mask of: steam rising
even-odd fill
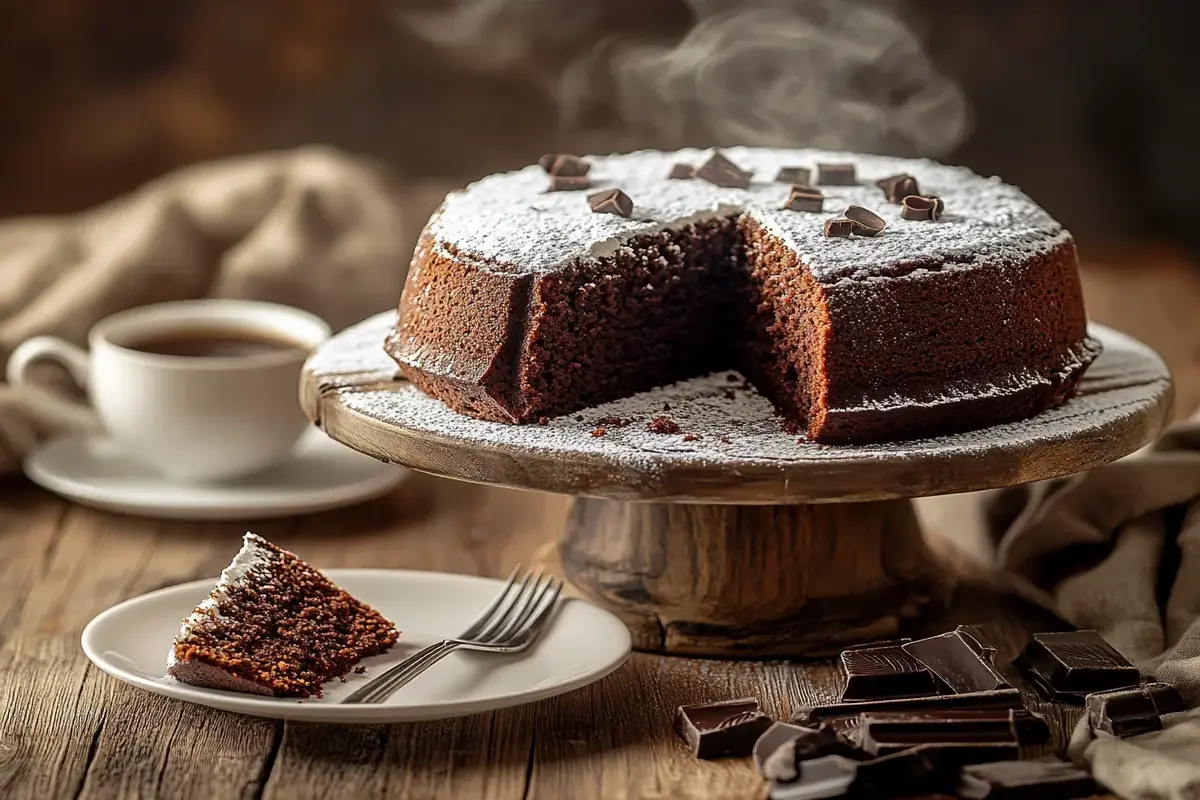
[[[939,156],[955,146],[968,131],[968,106],[959,88],[935,69],[913,30],[885,4],[860,0],[682,0],[696,21],[681,38],[665,43],[629,32],[597,38],[614,0],[455,0],[452,11],[402,18],[416,32],[435,43],[462,48],[479,68],[500,69],[531,62],[545,65],[545,53],[561,54],[548,79],[567,123],[578,123],[596,108],[612,108],[627,127],[653,130],[660,146],[690,144],[801,146]],[[626,5],[626,16],[636,17],[656,3]]]

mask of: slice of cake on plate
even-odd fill
[[[198,686],[280,697],[321,697],[323,684],[346,675],[361,659],[386,652],[396,643],[399,633],[390,621],[340,588],[312,566],[254,534],[246,532],[243,545],[208,596],[183,623],[167,658],[168,674],[179,681]]]

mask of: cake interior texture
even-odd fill
[[[248,532],[242,548],[207,599],[185,621],[167,659],[169,675],[185,683],[212,688],[283,697],[320,697],[324,683],[345,676],[362,658],[386,652],[398,639],[398,631],[387,619],[340,588],[303,560]]]
[[[570,224],[607,226],[557,194],[536,196],[555,209],[545,232],[504,222],[503,246],[481,226],[465,237],[509,260],[459,249],[436,214],[421,238],[400,306],[400,321],[385,345],[407,379],[457,411],[500,423],[530,423],[570,413],[646,390],[722,370],[737,369],[778,409],[783,427],[822,443],[860,443],[947,434],[1029,417],[1067,400],[1100,348],[1088,335],[1074,241],[1018,190],[953,168],[918,164],[955,195],[961,212],[948,222],[904,222],[886,205],[876,206],[894,220],[879,240],[856,237],[840,248],[779,230],[793,224],[806,236],[824,217],[765,206],[769,183],[741,195],[694,181],[655,180],[667,156],[635,154],[602,159],[591,174],[610,172],[612,182],[640,181],[648,207],[719,203],[726,194],[749,207],[702,213],[606,244],[598,237],[589,254],[544,267]],[[454,232],[472,224],[463,208],[485,212],[496,198],[518,197],[538,184],[534,169],[492,178],[455,201]],[[819,269],[805,261],[805,248],[825,259]],[[876,189],[829,189],[868,198]],[[743,157],[775,158],[747,148]]]

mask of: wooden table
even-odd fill
[[[835,697],[833,665],[824,663],[734,662],[637,654],[619,671],[593,686],[530,706],[449,721],[390,726],[338,727],[278,723],[218,712],[139,692],[90,667],[79,648],[79,632],[95,613],[120,600],[167,585],[217,574],[236,549],[242,526],[226,523],[178,523],[127,518],[79,508],[14,478],[0,483],[0,798],[115,797],[229,797],[600,798],[752,798],[765,796],[765,787],[746,760],[703,762],[692,759],[671,732],[671,711],[681,703],[748,695],[758,696],[769,713],[782,716],[798,705]],[[501,576],[560,531],[567,499],[415,476],[393,495],[355,509],[258,524],[253,529],[321,566],[388,566]],[[1189,410],[1200,400],[1200,331],[1194,319],[1200,304],[1200,274],[1169,253],[1138,267],[1088,269],[1087,286],[1094,318],[1142,338],[1161,352],[1176,373],[1179,410]],[[1047,624],[1013,602],[956,604],[949,615],[982,619],[1003,660],[1012,656],[1029,628]],[[1058,743],[1069,729],[1074,713],[1053,707],[1049,711]]]

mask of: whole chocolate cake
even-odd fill
[[[860,442],[938,435],[1029,417],[1065,401],[1099,348],[1087,335],[1074,242],[1067,231],[1014,186],[933,162],[810,150],[733,148],[723,151],[641,152],[603,157],[549,157],[523,170],[489,177],[448,196],[421,236],[400,304],[400,321],[385,345],[409,381],[461,413],[499,422],[526,423],[568,413],[665,384],[725,369],[739,369],[779,409],[784,421],[819,442]]]

